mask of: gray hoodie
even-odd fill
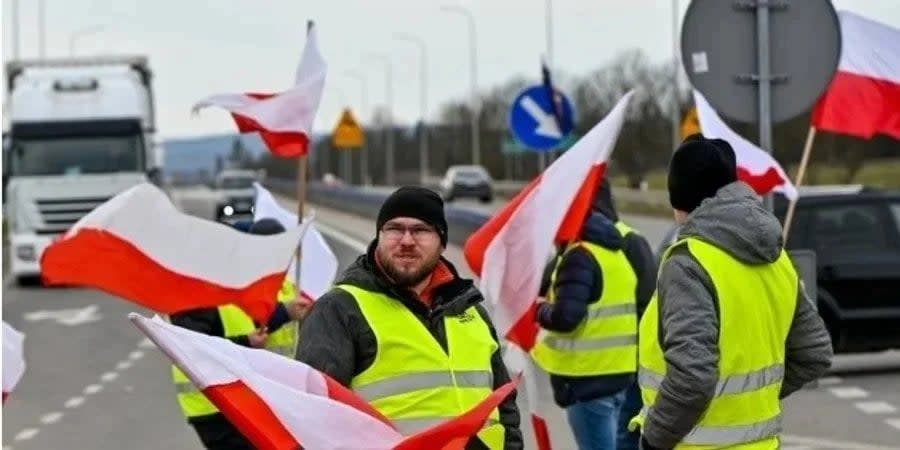
[[[642,432],[647,442],[656,448],[671,449],[693,429],[713,398],[718,378],[718,301],[710,278],[684,245],[674,249],[663,265],[658,282],[660,334],[667,370],[655,403],[648,413]],[[777,219],[763,207],[753,191],[741,181],[722,187],[713,198],[707,199],[689,216],[679,232],[679,238],[698,237],[717,246],[742,262],[752,264],[769,264],[777,259],[782,249],[781,226]],[[833,354],[830,338],[822,320],[801,287],[798,291],[797,307],[786,343],[785,373],[781,393],[784,398],[820,376],[829,368]]]

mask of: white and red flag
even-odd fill
[[[814,108],[812,116],[812,126],[820,130],[866,138],[870,138],[877,134],[883,134],[900,140],[900,29],[845,11],[839,11],[839,17],[842,39],[842,49],[837,71],[829,86]]]
[[[165,353],[257,449],[292,450],[301,446],[309,450],[369,449],[374,450],[424,450],[429,449],[462,450],[466,442],[482,428],[492,411],[514,389],[517,380],[506,384],[464,415],[409,436],[403,436],[387,419],[354,393],[326,375],[303,363],[263,350],[238,346],[225,339],[206,335],[172,325],[157,317],[150,319],[132,313],[129,319]]]
[[[539,328],[534,317],[542,274],[555,245],[576,239],[582,224],[588,213],[596,190],[604,175],[610,156],[618,137],[632,93],[628,92],[615,106],[612,111],[469,238],[464,245],[464,255],[472,271],[480,276],[480,289],[493,305],[493,318],[499,334],[515,345],[509,350],[527,352],[534,346]],[[531,387],[536,382],[530,382],[528,396],[539,449],[549,449],[549,434],[541,411],[553,404],[545,404]],[[528,358],[524,363],[526,379],[539,380],[546,377]]]
[[[193,108],[195,112],[207,106],[217,106],[229,111],[241,133],[258,133],[270,152],[278,157],[291,158],[307,155],[313,123],[321,100],[325,79],[327,66],[319,50],[317,36],[315,27],[311,27],[307,34],[307,41],[296,74],[295,85],[286,91],[275,94],[254,93],[224,94],[213,95],[198,102]]]
[[[758,195],[765,195],[773,191],[780,192],[790,199],[797,198],[797,190],[777,160],[770,154],[758,147],[729,128],[699,91],[694,90],[694,99],[702,133],[705,137],[722,139],[730,143],[735,153],[738,174],[738,178],[753,188]]]
[[[160,313],[169,315],[192,309],[214,307],[231,303],[235,304],[260,323],[266,323],[276,306],[276,300],[295,250],[309,225],[309,221],[288,228],[284,233],[268,236],[250,235],[221,224],[187,215],[177,210],[165,194],[151,183],[142,183],[114,197],[85,216],[46,249],[41,258],[41,270],[44,281],[52,285],[76,285],[99,289]]]
[[[4,402],[23,376],[26,367],[23,348],[24,334],[18,331],[3,320],[2,351],[2,401]]]
[[[300,284],[303,296],[312,301],[323,295],[330,289],[337,274],[338,266],[337,257],[322,235],[317,229],[314,220],[304,236],[302,243]],[[280,206],[270,191],[258,183],[254,183],[255,197],[254,222],[268,217],[274,219],[287,228],[294,226],[298,223],[297,215]],[[289,277],[295,273],[296,258],[294,259],[288,272]]]

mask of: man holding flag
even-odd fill
[[[307,301],[299,298],[292,282],[286,278],[278,295],[279,302],[266,326],[257,326],[251,318],[235,305],[227,305],[214,308],[197,309],[170,316],[171,323],[194,331],[213,336],[223,337],[239,345],[255,348],[264,348],[292,359],[297,337],[297,327],[291,323],[301,321],[310,310]],[[205,447],[211,449],[253,449],[247,440],[204,395],[188,379],[180,370],[172,365],[172,374],[181,411],[194,428]],[[262,219],[250,225],[248,233],[258,235],[269,235],[285,232],[284,227],[275,219]]]
[[[451,263],[441,256],[449,238],[443,203],[439,195],[427,189],[416,187],[402,187],[390,195],[381,207],[376,221],[377,233],[366,254],[359,257],[345,272],[330,292],[317,300],[301,332],[298,359],[349,387],[391,421],[402,434],[409,435],[461,414],[490,395],[493,390],[509,381],[494,328],[486,311],[480,304],[484,298],[471,281],[461,278]],[[464,448],[471,449],[509,450],[523,448],[518,411],[513,393],[493,411],[484,427]]]

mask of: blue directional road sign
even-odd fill
[[[554,149],[561,143],[572,130],[574,125],[574,114],[571,102],[564,94],[557,93],[561,98],[561,119],[559,125],[554,115],[550,95],[544,85],[536,85],[526,89],[515,99],[509,114],[509,126],[516,139],[526,148],[542,151]]]

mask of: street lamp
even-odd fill
[[[416,36],[400,33],[394,35],[395,40],[411,43],[419,47],[420,55],[420,117],[421,129],[419,134],[420,184],[424,186],[426,185],[428,173],[428,129],[426,121],[427,111],[427,48],[425,42]]]
[[[381,54],[367,54],[366,58],[372,60],[376,60],[385,64],[386,74],[386,105],[388,110],[386,144],[385,169],[386,185],[391,186],[395,185],[394,172],[394,153],[393,92],[392,88],[393,82],[393,70],[390,58]]]
[[[89,35],[94,34],[101,32],[105,30],[105,26],[101,25],[94,25],[77,30],[71,33],[69,39],[69,55],[74,56],[77,41],[81,38]]]
[[[478,127],[479,121],[479,109],[477,89],[477,41],[475,21],[473,14],[466,8],[454,5],[452,6],[442,6],[441,11],[463,15],[467,19],[469,27],[470,43],[470,85],[472,100],[471,122],[472,144],[472,154],[473,164],[477,165],[480,164],[480,139]]]
[[[360,83],[361,93],[361,97],[360,122],[365,122],[364,118],[366,115],[369,108],[368,103],[367,84],[366,79],[362,72],[355,70],[348,70],[343,74],[348,77],[356,80]],[[371,184],[368,168],[367,147],[366,141],[364,141],[364,146],[360,150],[360,158],[361,172],[363,185],[368,186]]]

